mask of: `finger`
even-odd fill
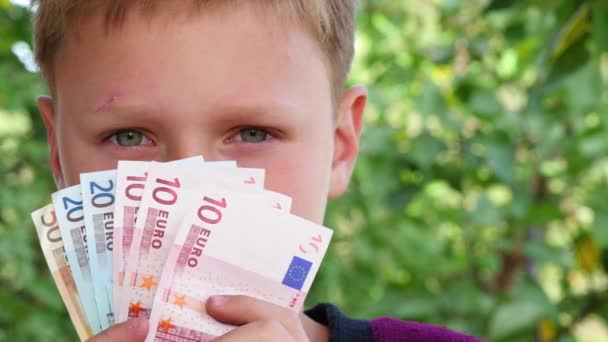
[[[237,296],[216,296],[210,297],[206,304],[206,309],[209,314],[217,320],[227,324],[238,325],[243,325],[258,321],[277,321],[287,329],[291,335],[299,339],[306,336],[299,318],[296,312],[273,304],[265,301],[246,296],[235,295]]]
[[[218,338],[213,340],[213,342],[238,342],[242,341],[255,342],[269,342],[278,341],[283,342],[298,341],[292,336],[290,334],[283,325],[277,321],[268,320],[266,321],[258,321],[241,326]]]
[[[305,314],[302,311],[299,315],[300,320],[305,331],[307,335],[309,341],[330,341],[330,333],[328,327],[313,320]]]
[[[88,340],[88,342],[129,342],[144,341],[148,330],[148,320],[144,318],[138,318],[115,325],[105,330]]]

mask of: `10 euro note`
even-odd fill
[[[52,205],[48,205],[33,212],[31,216],[35,226],[42,250],[48,266],[61,297],[66,307],[71,320],[81,341],[84,341],[92,336],[92,332],[88,323],[81,305],[77,289],[69,266],[65,255],[64,244],[59,228],[55,211]]]
[[[112,307],[112,253],[114,242],[113,234],[114,226],[114,211],[116,170],[82,173],[80,176],[86,235],[88,236],[87,245],[96,303],[98,308],[100,322],[102,329],[107,329],[114,324],[114,311]]]
[[[222,294],[251,296],[296,311],[301,311],[306,296],[326,251],[332,234],[331,230],[298,217],[259,205],[253,200],[228,192],[202,192],[192,196],[189,202],[193,203],[187,211],[164,267],[150,318],[150,329],[146,342],[186,339],[196,341],[206,341],[226,333],[235,327],[216,321],[204,311],[205,303],[210,296]]]
[[[190,166],[178,166],[167,164],[153,163],[149,170],[149,177],[142,196],[139,213],[140,218],[136,222],[133,244],[126,270],[126,284],[124,288],[124,301],[119,308],[121,317],[133,318],[142,315],[149,317],[152,308],[153,300],[165,261],[188,203],[187,193],[189,189],[203,187],[207,184],[214,184],[244,191],[254,191],[259,192],[263,191],[264,170],[256,169],[216,167],[212,165]]]
[[[137,161],[119,161],[117,170],[114,217],[115,221],[114,232],[113,267],[113,306],[115,309],[115,318],[117,322],[121,322],[125,320],[120,314],[119,307],[122,300],[121,294],[124,282],[124,266],[128,258],[133,236],[133,231],[144,187],[147,179],[149,162]]]
[[[84,222],[84,214],[81,189],[80,185],[70,187],[60,190],[52,194],[52,200],[64,245],[66,255],[87,320],[93,333],[96,334],[101,331],[101,327],[97,305],[95,299],[95,292],[93,286],[93,282],[86,245],[87,237]]]
[[[112,264],[112,277],[113,281],[112,294],[112,298],[115,317],[115,321],[118,323],[125,321],[127,317],[123,317],[120,307],[123,302],[125,268],[130,255],[134,228],[145,185],[148,178],[148,169],[152,163],[145,161],[119,161],[117,169],[114,211],[114,242]],[[205,162],[202,156],[196,156],[189,158],[169,162],[169,164],[178,165],[199,165]],[[232,166],[236,162],[229,162],[225,165]]]

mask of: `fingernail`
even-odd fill
[[[221,295],[217,295],[215,296],[211,296],[209,299],[211,305],[214,306],[221,306],[226,304],[228,300],[229,299],[225,296]]]

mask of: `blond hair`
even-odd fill
[[[106,29],[118,27],[123,23],[129,11],[136,6],[147,14],[163,6],[181,4],[166,0],[33,0],[32,5],[37,8],[34,15],[33,24],[35,55],[43,76],[52,92],[54,92],[54,66],[56,57],[67,35],[71,33],[84,16],[98,14],[103,16]],[[354,45],[356,0],[266,0],[260,2],[275,9],[279,17],[302,25],[320,45],[329,66],[334,95],[340,97],[353,59]],[[226,5],[228,2],[234,4],[238,1],[191,0],[181,2],[200,10],[203,7]]]

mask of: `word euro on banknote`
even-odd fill
[[[92,332],[85,316],[71,271],[65,255],[64,245],[59,228],[55,211],[52,205],[48,205],[33,212],[31,216],[35,226],[42,251],[48,266],[61,297],[66,307],[71,320],[81,341],[84,341],[92,336]]]
[[[164,341],[170,339],[190,338],[196,340],[206,341],[230,331],[233,327],[216,321],[204,311],[205,303],[209,296],[220,294],[239,294],[255,297],[295,311],[300,310],[331,239],[332,231],[326,228],[292,215],[282,213],[256,204],[254,200],[241,198],[237,195],[226,191],[214,193],[201,192],[190,198],[191,207],[187,210],[163,270],[150,318],[150,330],[146,341]]]
[[[81,189],[80,185],[70,187],[60,190],[52,194],[52,202],[55,209],[60,231],[64,244],[65,251],[81,302],[83,308],[89,324],[93,333],[96,334],[101,331],[101,324],[99,319],[99,315],[95,298],[95,294],[86,243],[87,239],[84,221],[84,213]]]

